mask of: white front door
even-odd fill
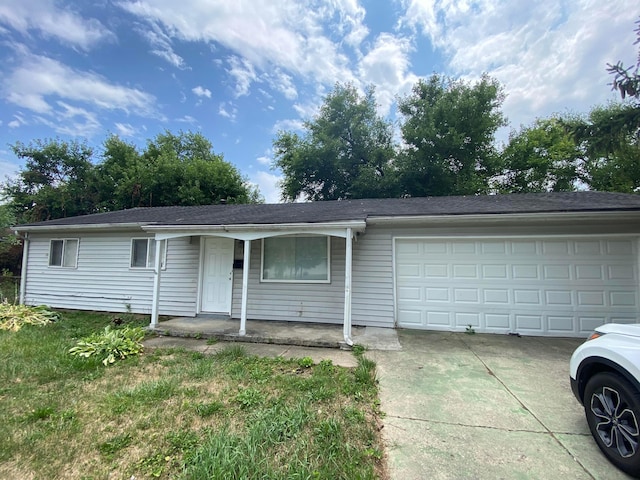
[[[201,312],[230,314],[231,310],[232,292],[233,259],[234,255],[234,240],[226,238],[208,237],[205,241],[203,253],[203,268],[201,300]]]

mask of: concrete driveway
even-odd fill
[[[568,364],[571,353],[583,340],[452,333],[440,333],[400,330],[399,335],[402,351],[371,351],[367,354],[377,362],[380,383],[381,407],[385,413],[383,434],[387,445],[391,479],[504,479],[527,478],[552,479],[608,479],[629,478],[610,464],[600,452],[590,436],[583,411],[571,393],[568,375]]]

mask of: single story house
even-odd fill
[[[351,325],[461,331],[470,326],[478,332],[551,336],[584,336],[601,323],[638,321],[640,310],[640,195],[590,192],[356,200],[277,204],[221,205],[140,208],[47,221],[14,227],[24,241],[21,300],[24,304],[44,304],[62,308],[150,314],[152,327],[161,315],[196,317],[201,314],[217,314],[237,319],[240,336],[251,319],[344,324],[345,341],[350,342]]]

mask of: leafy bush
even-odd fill
[[[25,325],[36,325],[43,326],[61,319],[60,314],[51,310],[45,305],[35,307],[23,305],[15,305],[4,302],[0,304],[0,330],[7,330],[15,332],[19,330]]]
[[[144,337],[144,330],[140,327],[131,327],[127,326],[121,329],[112,329],[109,325],[101,332],[95,333],[78,341],[76,346],[68,350],[71,355],[87,358],[94,356],[104,357],[101,362],[105,365],[112,364],[118,359],[123,359],[127,357],[140,354],[143,350],[142,341]]]

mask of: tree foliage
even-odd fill
[[[570,119],[566,122],[568,131],[573,135],[575,141],[584,152],[586,157],[584,182],[593,190],[614,191],[630,193],[640,191],[640,109],[630,104],[609,104],[611,105],[594,107],[586,118]]]
[[[395,187],[391,161],[394,155],[393,132],[391,124],[382,119],[377,113],[373,87],[369,87],[362,96],[352,84],[336,84],[334,90],[326,96],[319,113],[314,119],[305,121],[303,135],[282,131],[278,133],[274,143],[275,158],[274,166],[281,169],[284,175],[282,183],[282,199],[291,201],[302,197],[311,200],[336,200],[349,198],[380,197],[393,196]]]
[[[567,131],[561,120],[557,118],[538,119],[532,126],[524,127],[518,132],[512,130],[508,143],[502,153],[503,166],[504,170],[497,182],[497,191],[507,193],[518,193],[560,191],[574,191],[578,183],[583,177],[584,158],[581,151],[574,139]]]
[[[94,167],[92,162],[93,150],[85,144],[77,141],[66,142],[59,139],[52,140],[37,140],[27,145],[18,142],[11,147],[17,157],[25,160],[25,166],[16,179],[7,181],[3,186],[4,197],[9,200],[18,221],[35,221],[93,213],[96,197],[94,186]]]
[[[640,99],[640,47],[639,49],[636,64],[625,69],[623,62],[619,61],[615,64],[607,64],[607,71],[615,77],[612,83],[613,90],[619,91],[623,100],[627,97],[631,97],[636,99]],[[635,23],[639,26],[634,30],[637,34],[637,38],[633,45],[640,44],[640,19]]]
[[[496,130],[507,123],[500,109],[504,96],[498,82],[484,75],[478,83],[471,84],[433,74],[429,79],[419,81],[408,96],[399,101],[399,111],[405,117],[401,127],[402,135],[406,148],[397,162],[402,194],[410,196],[485,194],[489,188],[489,179],[499,171],[500,158],[494,144]]]
[[[3,193],[18,223],[31,222],[143,206],[194,205],[219,203],[224,200],[229,203],[247,203],[260,201],[258,190],[249,185],[235,167],[213,152],[211,143],[200,134],[191,132],[175,134],[164,132],[148,142],[143,152],[116,136],[109,136],[104,143],[104,152],[101,159],[95,161],[93,149],[78,141],[38,140],[26,145],[19,142],[11,147],[17,156],[25,160],[25,165],[16,179],[6,181],[2,186]]]

